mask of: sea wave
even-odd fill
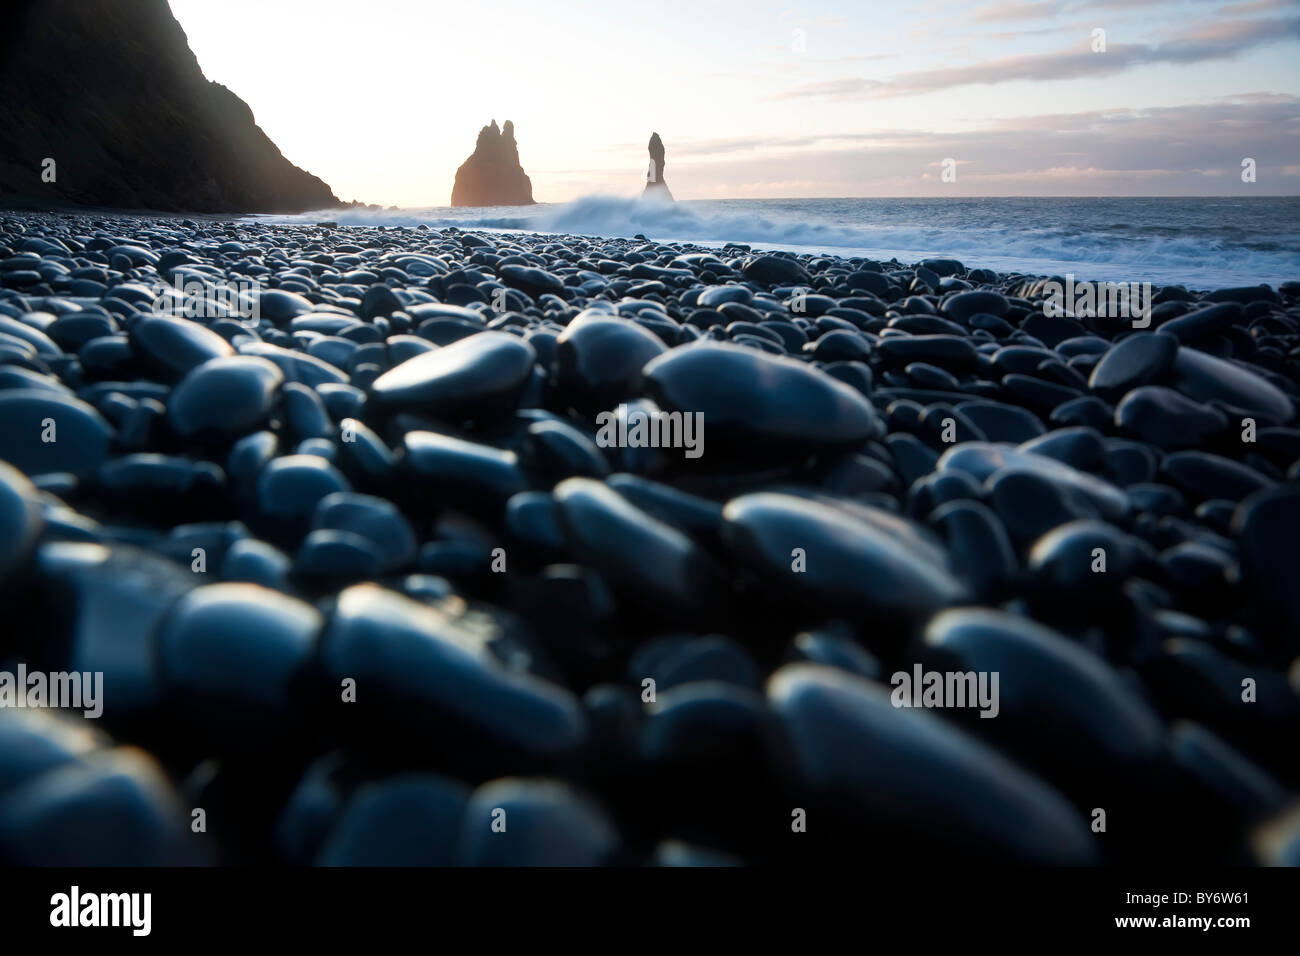
[[[294,223],[328,218],[342,225],[419,226],[629,238],[642,234],[650,239],[718,246],[732,241],[758,248],[889,259],[910,263],[929,256],[954,256],[971,266],[1040,275],[1073,273],[1084,278],[1130,281],[1179,282],[1198,287],[1279,282],[1300,277],[1300,209],[1293,200],[1278,200],[1283,215],[1246,204],[1197,199],[1127,201],[1120,199],[890,200],[886,199],[685,201],[676,203],[609,196],[587,196],[565,204],[540,204],[530,207],[442,208],[393,210],[348,209],[269,219]]]

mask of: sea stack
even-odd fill
[[[451,206],[497,206],[534,204],[531,189],[531,182],[521,166],[512,122],[507,120],[500,129],[494,120],[480,130],[474,152],[457,170],[451,198]]]
[[[667,185],[663,175],[665,163],[665,151],[662,141],[657,132],[653,132],[649,141],[648,148],[650,159],[650,166],[647,172],[647,182],[642,196],[673,201],[673,197]]]

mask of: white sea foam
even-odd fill
[[[563,204],[540,204],[531,207],[441,208],[393,210],[332,210],[295,216],[258,217],[272,221],[312,222],[325,218],[347,225],[418,226],[628,237],[640,234],[659,241],[680,241],[716,246],[733,241],[761,248],[892,258],[909,263],[928,256],[954,256],[969,266],[1039,275],[1072,273],[1095,280],[1177,282],[1200,288],[1300,279],[1300,198],[1221,199],[1175,198],[1143,199],[844,199],[687,201],[670,204],[623,197],[591,196]]]

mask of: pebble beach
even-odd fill
[[[998,272],[942,257],[913,262],[597,236],[124,215],[0,213],[0,654],[0,672],[100,674],[102,714],[91,720],[38,707],[0,706],[0,862],[18,864],[711,865],[832,861],[859,854],[1054,864],[1273,864],[1300,861],[1296,737],[1300,723],[1300,280],[1210,289],[1155,283],[1138,316],[1059,306],[1061,277]],[[897,692],[897,674],[996,674],[997,705],[953,707]]]

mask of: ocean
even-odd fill
[[[929,256],[952,256],[969,266],[1037,275],[1072,274],[1081,279],[1184,284],[1194,289],[1300,280],[1300,197],[1134,198],[813,199],[701,200],[664,204],[631,198],[592,196],[561,204],[540,204],[531,207],[425,208],[374,211],[361,209],[331,210],[294,216],[259,216],[263,221],[314,222],[324,218],[352,225],[402,225],[621,237],[643,234],[653,240],[692,242],[709,247],[737,241],[759,248],[914,261]]]

